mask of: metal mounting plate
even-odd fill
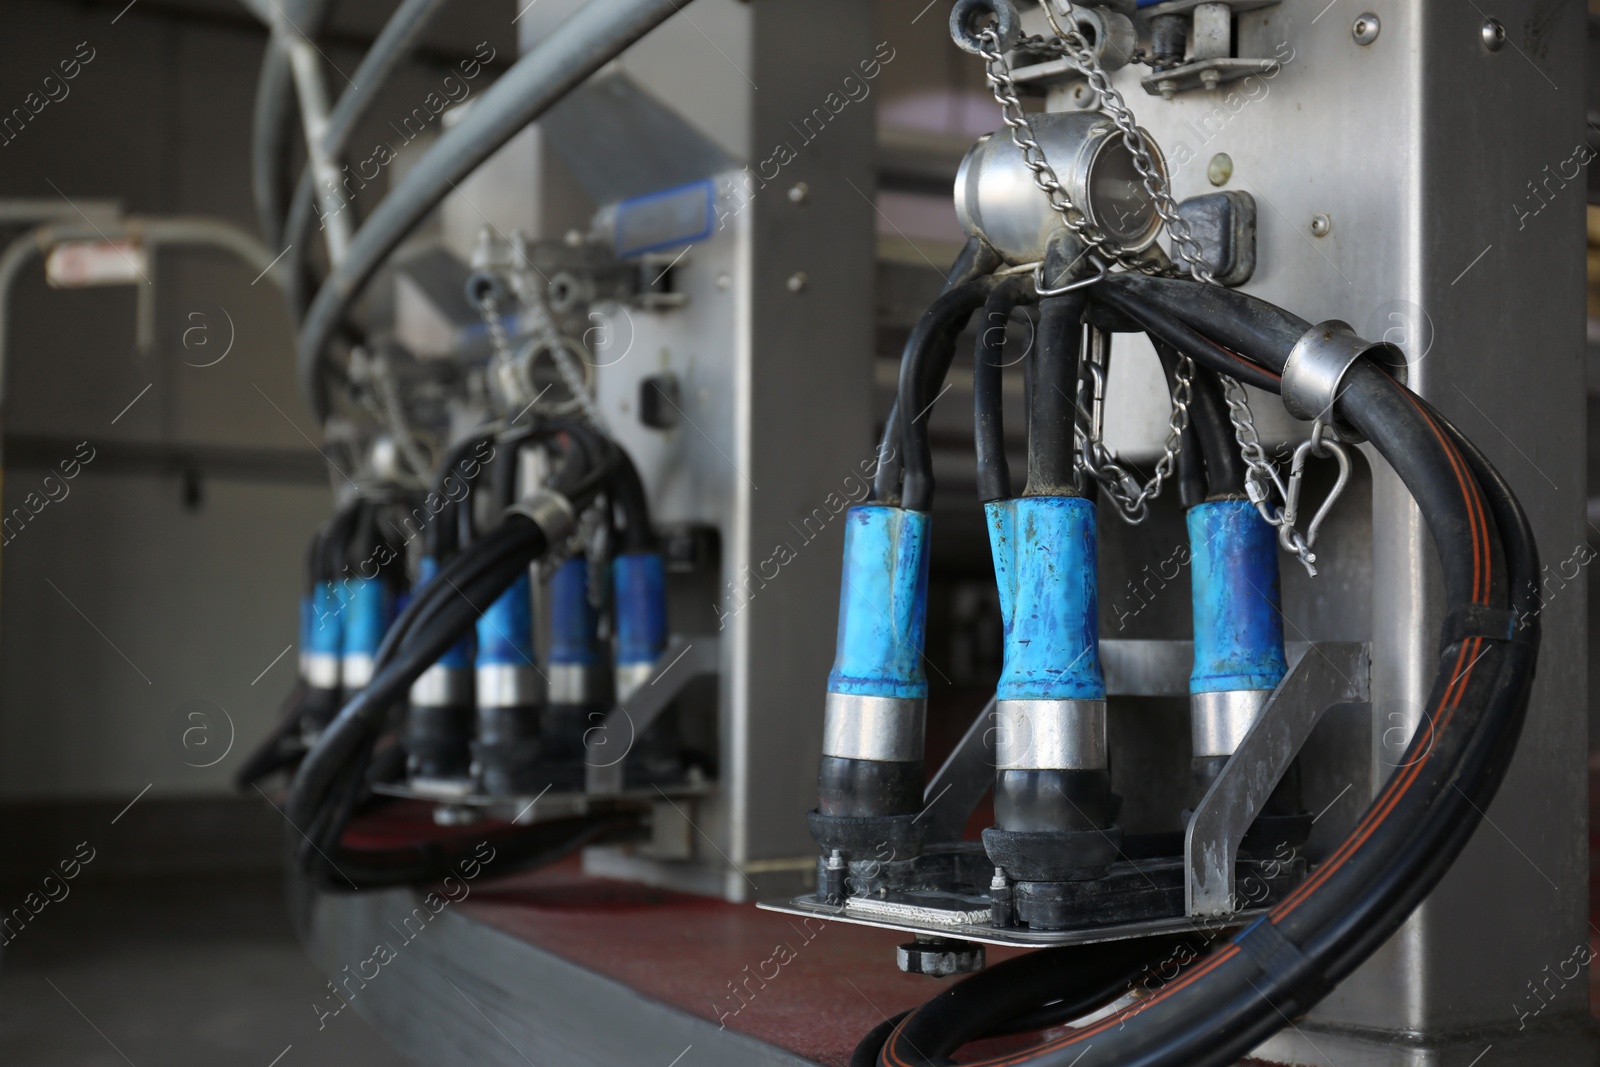
[[[1278,59],[1215,58],[1188,64],[1145,76],[1140,83],[1149,95],[1161,96],[1203,88],[1212,88],[1251,76],[1271,74],[1282,65]]]
[[[591,795],[614,795],[623,793],[624,761],[635,740],[642,736],[690,682],[697,678],[719,673],[719,641],[715,637],[697,636],[691,641],[675,637],[652,667],[650,682],[640,685],[628,701],[609,712],[602,725],[590,731],[586,738],[586,792]],[[625,737],[620,755],[615,755],[614,740]]]
[[[937,903],[900,906],[898,911],[875,900],[854,901],[841,907],[801,898],[757,902],[759,909],[800,916],[813,916],[839,922],[893,930],[924,936],[952,938],[994,945],[1033,948],[1124,940],[1173,933],[1210,931],[1242,927],[1262,913],[1261,909],[1238,912],[1217,920],[1183,916],[1062,931],[1034,931],[1023,928],[999,930],[985,922],[979,923],[915,921],[932,910],[949,910],[958,918],[961,912],[954,901],[942,909]],[[974,902],[966,910],[979,910]]]
[[[1152,18],[1160,15],[1177,14],[1187,12],[1203,3],[1214,2],[1216,0],[1168,0],[1165,2],[1144,8],[1138,13],[1145,18]],[[1277,5],[1282,0],[1223,0],[1235,15],[1246,12]]]

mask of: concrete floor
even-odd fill
[[[15,938],[0,958],[0,1057],[8,1067],[334,1067],[403,1067],[407,1063],[354,1011],[327,1018],[321,1031],[312,1006],[327,990],[293,936],[277,877],[227,877],[73,883],[69,897],[47,905]],[[7,892],[7,907],[22,900],[23,889]]]

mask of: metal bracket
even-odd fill
[[[1256,722],[1194,812],[1185,836],[1185,899],[1187,915],[1219,916],[1235,911],[1235,865],[1240,844],[1282,776],[1326,711],[1335,704],[1367,701],[1370,689],[1370,657],[1367,645],[1359,643],[1314,643],[1274,692]]]
[[[995,722],[996,700],[992,696],[925,789],[923,814],[916,820],[925,824],[924,841],[938,844],[959,841],[967,821],[976,806],[993,786],[995,778]]]
[[[718,638],[697,635],[691,640],[675,637],[652,667],[652,679],[638,688],[627,702],[612,708],[600,726],[590,729],[585,736],[585,791],[591,795],[615,795],[624,792],[624,762],[635,741],[640,738],[692,681],[704,676],[718,674],[720,669],[720,650]]]
[[[1388,341],[1373,342],[1360,338],[1350,325],[1339,320],[1327,320],[1309,329],[1293,346],[1284,366],[1282,391],[1284,406],[1293,417],[1305,421],[1333,421],[1335,405],[1345,376],[1356,361],[1364,356],[1376,360],[1402,384],[1406,381],[1406,356],[1398,346]],[[1340,426],[1341,436],[1353,441],[1361,440],[1360,435]]]

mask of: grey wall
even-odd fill
[[[87,440],[95,455],[59,502],[49,504],[0,551],[0,800],[98,797],[225,792],[230,771],[273,721],[295,671],[293,652],[251,683],[295,637],[296,591],[304,545],[330,505],[327,481],[305,435],[318,437],[294,390],[290,328],[279,294],[243,265],[211,252],[174,252],[149,272],[157,287],[158,344],[146,357],[134,350],[134,290],[51,291],[35,266],[14,293],[5,407],[5,511],[19,507],[52,468]],[[65,201],[117,198],[130,213],[215,215],[255,231],[248,168],[251,106],[265,36],[237,3],[141,0],[119,17],[126,3],[15,1],[7,4],[0,46],[0,112],[10,112],[84,41],[95,51],[60,101],[48,104],[12,142],[0,147],[0,196]],[[430,53],[402,74],[367,126],[376,130],[409,111],[444,74],[441,65],[468,56],[486,38],[508,59],[512,53],[511,3],[461,4],[434,36]],[[392,3],[338,4],[328,58],[348,74]],[[233,752],[210,769],[189,766],[215,757],[175,745],[185,724],[179,708],[192,700],[212,702],[211,752],[220,755],[232,722]],[[216,359],[229,334],[231,316],[236,341],[226,359],[208,369],[184,365]]]

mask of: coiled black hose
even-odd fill
[[[1364,360],[1351,368],[1334,412],[1369,438],[1409,488],[1432,533],[1443,571],[1449,615],[1428,712],[1398,769],[1343,844],[1298,887],[1252,926],[1132,1007],[1024,1052],[969,1062],[990,1067],[1216,1065],[1231,1063],[1310,1007],[1369,956],[1430,892],[1475,831],[1511,760],[1526,709],[1538,648],[1537,552],[1526,517],[1500,474],[1454,427],[1374,364]],[[1297,319],[1252,298],[1199,299],[1216,291],[1187,282],[1138,280],[1096,286],[1095,298],[1118,308],[1218,373],[1252,377],[1274,389]],[[967,1040],[1001,1022],[1009,1007],[997,1000],[956,1021],[945,1017],[942,998],[908,1015],[887,1039],[877,1061],[887,1067],[918,1067],[939,1062]],[[1168,315],[1192,291],[1197,296],[1181,322]],[[1003,983],[1010,962],[991,969]]]

